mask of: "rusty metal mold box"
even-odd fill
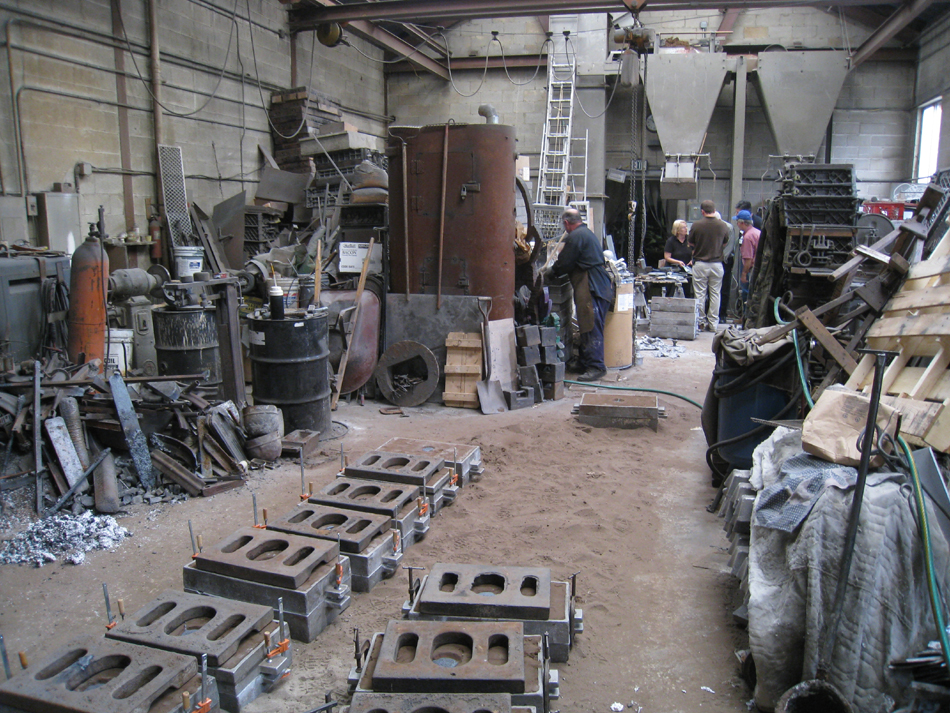
[[[447,713],[512,713],[511,694],[501,693],[487,693],[457,694],[441,693],[389,693],[361,692],[353,695],[348,713],[416,713],[422,710],[438,710]]]
[[[416,622],[392,620],[387,626],[372,676],[373,690],[384,692],[492,692],[525,693],[524,635],[522,624],[514,622]]]
[[[429,529],[431,518],[431,507],[423,496],[421,488],[400,484],[339,477],[309,498],[308,502],[350,510],[383,514],[392,518],[392,527],[399,531],[404,549],[424,539]]]
[[[293,589],[300,587],[317,567],[336,559],[340,550],[335,542],[248,527],[240,529],[211,547],[206,548],[195,556],[194,560],[198,569],[266,584]]]
[[[423,487],[427,485],[431,476],[443,469],[444,461],[441,457],[424,456],[376,450],[365,453],[354,463],[345,467],[344,472],[345,476],[392,482],[406,483]]]
[[[552,581],[550,591],[551,604],[549,617],[543,620],[533,619],[522,619],[506,614],[495,618],[505,620],[518,620],[523,623],[525,635],[548,636],[549,653],[552,663],[566,663],[576,635],[583,632],[583,610],[575,608],[571,593],[571,585],[567,582]],[[480,618],[461,615],[455,612],[443,614],[424,613],[419,609],[422,602],[421,596],[416,596],[412,602],[406,601],[403,606],[404,617],[411,620],[433,620],[442,621],[453,620],[468,621]],[[428,576],[422,578],[421,592],[426,591]]]
[[[84,637],[76,640],[42,659],[37,663],[0,684],[0,704],[37,713],[134,713],[147,710],[170,689],[179,689],[190,682],[199,669],[195,657],[98,637]]]
[[[481,452],[479,446],[445,443],[424,440],[399,437],[394,437],[381,445],[378,450],[403,453],[423,457],[431,457],[442,458],[447,466],[454,468],[459,475],[459,484],[463,486],[469,483],[472,477],[481,473]]]
[[[471,564],[439,563],[432,568],[419,594],[419,611],[428,614],[446,614],[495,619],[549,619],[551,612],[551,576],[549,568],[533,567],[487,566]]]
[[[349,559],[352,575],[352,587],[354,592],[368,592],[383,579],[391,577],[395,572],[403,556],[403,550],[397,539],[395,530],[375,536],[364,553],[344,555]]]
[[[402,480],[394,481],[393,472],[386,473],[375,471],[370,467],[363,468],[347,466],[337,477],[342,478],[368,480],[374,482],[398,482],[405,485],[416,485],[423,489],[430,504],[430,513],[433,517],[445,506],[453,503],[459,490],[459,477],[443,465],[438,468],[430,467],[432,460],[413,459],[397,454],[381,454],[377,452],[370,452],[370,457],[383,456],[388,461],[404,461],[426,466],[418,474],[402,476]]]
[[[106,633],[105,637],[199,657],[206,653],[209,666],[219,666],[236,653],[241,643],[248,635],[261,630],[274,618],[270,607],[227,600],[216,601],[203,596],[168,590],[144,607],[140,609]]]
[[[341,551],[348,554],[363,552],[375,536],[390,529],[392,518],[386,515],[349,510],[336,507],[308,503],[304,503],[285,515],[268,521],[267,529],[299,535],[339,541]]]
[[[349,558],[343,557],[336,562],[322,565],[316,569],[302,586],[296,589],[283,588],[200,570],[191,561],[183,569],[183,587],[185,591],[270,606],[276,612],[279,598],[283,601],[285,622],[289,627],[292,639],[306,643],[311,642],[351,604],[351,572]]]

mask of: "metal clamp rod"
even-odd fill
[[[6,679],[11,679],[11,672],[6,648],[3,635],[0,633],[0,657],[2,657],[2,662]]]
[[[73,484],[67,492],[49,509],[44,513],[44,517],[51,515],[58,511],[79,488],[98,467],[109,453],[111,453],[111,449],[107,447],[100,452],[96,458],[77,480]]]

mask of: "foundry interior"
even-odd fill
[[[0,462],[0,713],[371,713],[950,712],[950,459],[950,118],[941,114],[950,63],[950,4],[941,0],[89,0],[0,0]]]

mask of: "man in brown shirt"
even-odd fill
[[[693,250],[693,286],[698,311],[702,314],[705,308],[707,293],[709,297],[709,306],[700,328],[715,333],[719,321],[720,299],[724,273],[723,261],[724,249],[729,240],[731,231],[730,226],[716,216],[716,209],[713,200],[704,200],[700,206],[703,216],[701,220],[694,222],[686,240]]]

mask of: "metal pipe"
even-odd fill
[[[449,123],[445,123],[443,150],[442,175],[442,185],[440,219],[438,251],[437,284],[437,309],[441,309],[442,297],[441,298],[442,283],[444,236],[444,232],[446,209],[447,170],[448,160]],[[407,272],[407,284],[408,282],[408,270]],[[408,241],[408,234],[406,237]]]
[[[410,283],[409,279],[410,265],[408,200],[408,191],[409,187],[408,178],[408,143],[402,138],[402,145],[401,159],[402,165],[403,231],[404,251],[406,282],[405,290],[407,300],[409,299],[410,291]]]
[[[104,448],[98,455],[92,463],[83,472],[66,493],[44,514],[44,517],[51,515],[58,511],[62,506],[80,487],[87,480],[90,475],[102,462],[111,452],[111,448]]]
[[[24,185],[22,147],[19,112],[16,102],[13,61],[11,49],[10,34],[10,24],[17,22],[17,18],[9,18],[5,24],[5,39],[7,47],[8,77],[11,101],[14,115],[14,148],[17,161],[18,193],[13,195],[25,196]],[[6,183],[4,181],[3,194],[8,195]]]

